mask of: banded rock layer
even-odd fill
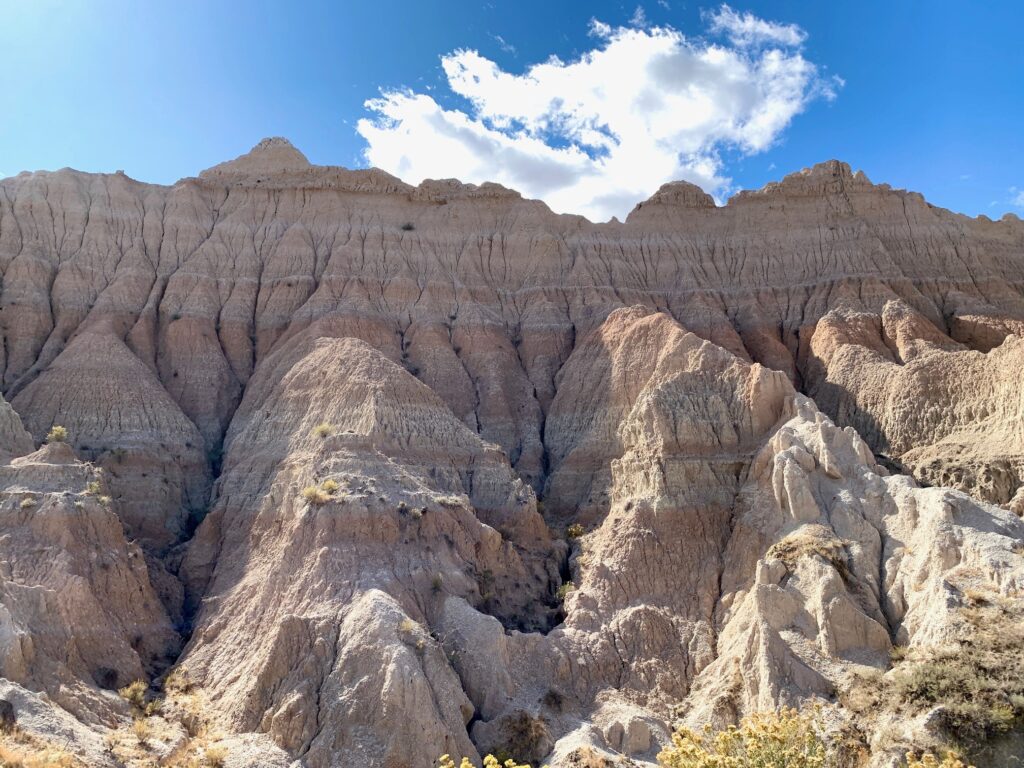
[[[830,161],[718,206],[692,184],[668,184],[619,224],[559,215],[500,186],[429,180],[414,188],[384,173],[313,166],[288,142],[270,138],[244,156],[167,187],[67,170],[0,180],[0,366],[6,403],[0,406],[1,474],[7,477],[0,666],[39,733],[55,730],[45,708],[71,716],[72,748],[94,764],[114,764],[97,736],[126,727],[127,707],[108,689],[139,675],[158,688],[170,664],[195,688],[188,701],[231,745],[228,765],[429,766],[439,754],[511,749],[521,759],[567,766],[587,755],[653,761],[676,719],[725,725],[746,712],[815,700],[829,703],[834,725],[858,731],[874,765],[891,765],[906,748],[941,742],[928,718],[892,721],[847,705],[853,679],[889,669],[891,649],[953,642],[972,593],[1019,602],[1024,584],[1024,402],[1015,375],[1024,364],[1024,223],[960,217]],[[68,427],[72,444],[31,452],[55,423]],[[47,570],[24,565],[35,546],[59,553]],[[186,704],[168,695],[164,729]],[[27,492],[51,494],[37,507],[20,505]],[[70,577],[84,598],[61,604]],[[98,642],[114,648],[105,664],[93,653]],[[169,737],[163,759],[181,753]]]

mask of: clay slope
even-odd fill
[[[638,304],[667,312],[696,334],[803,383],[798,358],[801,337],[835,306],[878,314],[889,300],[900,300],[984,352],[1024,318],[1022,254],[1024,226],[1012,215],[1001,221],[973,220],[931,207],[920,196],[870,182],[840,162],[825,163],[716,207],[690,185],[669,185],[633,212],[626,223],[592,224],[578,217],[554,215],[542,204],[496,186],[431,180],[413,188],[380,172],[313,166],[284,140],[267,140],[244,157],[167,188],[141,184],[122,175],[94,176],[68,171],[22,175],[0,181],[0,325],[4,389],[10,398],[48,367],[80,327],[109,326],[150,369],[204,436],[205,448],[215,457],[250,374],[275,345],[322,316],[353,325],[355,336],[390,354],[397,348],[404,361],[470,427],[505,450],[517,471],[539,491],[546,479],[543,421],[556,389],[555,377],[576,343],[616,308]]]
[[[200,431],[181,411],[150,370],[124,344],[120,337],[110,332],[89,329],[75,336],[47,368],[15,397],[12,405],[25,416],[28,429],[40,441],[54,423],[67,427],[76,450],[105,469],[110,487],[129,533],[157,551],[181,542],[191,531],[190,521],[204,511],[209,489],[209,470]]]
[[[0,614],[0,690],[30,733],[66,738],[90,764],[172,765],[226,744],[228,765],[429,767],[444,752],[475,757],[496,750],[555,767],[624,759],[651,765],[676,723],[727,725],[749,711],[820,702],[833,739],[861,749],[866,765],[895,766],[906,749],[935,748],[960,737],[949,702],[924,709],[889,695],[909,664],[969,641],[981,614],[993,628],[1024,612],[1024,402],[1014,377],[1024,361],[1024,224],[968,218],[929,206],[919,195],[877,184],[833,160],[717,206],[692,184],[668,184],[619,224],[559,215],[500,186],[429,180],[414,188],[384,173],[315,166],[283,139],[267,139],[244,156],[167,187],[65,170],[0,180],[0,366],[6,403],[0,402],[0,546],[5,552]],[[131,737],[133,711],[109,689],[139,677],[163,707],[145,744]],[[1013,748],[1012,733],[983,731],[988,756]],[[33,449],[56,424],[69,429],[69,444]]]
[[[115,689],[146,677],[175,657],[181,645],[151,584],[142,550],[126,538],[100,471],[77,460],[70,446],[54,442],[26,455],[21,423],[3,402],[13,421],[9,431],[20,434],[16,440],[6,440],[2,449],[17,456],[0,466],[0,555],[0,669],[3,698],[14,703],[22,727],[48,737],[63,736],[73,752],[84,754],[95,765],[112,764],[104,754],[101,734],[129,712]]]
[[[464,728],[475,712],[433,631],[445,595],[457,594],[515,627],[546,627],[551,611],[542,603],[557,581],[556,550],[536,509],[533,491],[514,475],[504,455],[468,429],[425,384],[360,340],[319,335],[315,325],[270,356],[253,378],[230,431],[217,503],[190,548],[184,569],[196,594],[205,596],[183,667],[209,692],[213,704],[237,729],[266,731],[310,766],[336,765],[340,760],[399,765],[417,753],[474,752]],[[303,488],[321,489],[322,498],[303,496]]]
[[[809,391],[818,404],[858,430],[876,452],[887,455],[927,484],[960,488],[984,500],[1022,510],[1024,501],[1024,397],[1019,378],[1024,366],[1024,338],[1005,332],[987,352],[972,350],[948,336],[903,302],[891,301],[877,315],[845,309],[834,309],[819,322],[810,340],[808,357]]]

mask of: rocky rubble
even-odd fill
[[[666,185],[621,223],[591,224],[497,186],[431,180],[414,188],[384,173],[315,166],[283,139],[266,139],[246,155],[168,187],[66,170],[0,180],[0,366],[6,402],[0,402],[0,690],[28,735],[64,739],[88,765],[172,765],[226,748],[225,765],[429,767],[438,755],[501,752],[554,766],[653,762],[675,724],[726,726],[748,711],[821,703],[832,733],[876,766],[897,765],[902,752],[948,742],[936,711],[858,706],[862,681],[896,679],[892,654],[957,646],[978,603],[1013,617],[1024,597],[1024,400],[1015,378],[1024,363],[1024,224],[958,216],[829,161],[717,206],[699,189],[683,182]],[[113,690],[142,679],[149,715]],[[68,441],[39,445],[55,424],[68,428]]]

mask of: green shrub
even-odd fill
[[[323,491],[329,495],[335,495],[341,486],[334,480],[332,479],[327,479],[320,486]]]
[[[571,541],[584,535],[586,531],[582,525],[578,523],[573,523],[566,528],[566,538]]]
[[[556,594],[557,599],[561,602],[572,592],[576,590],[576,585],[571,581],[567,581],[560,586],[557,591]]]
[[[843,704],[858,714],[886,710],[900,717],[911,717],[935,709],[935,719],[949,741],[962,747],[969,757],[992,740],[1024,725],[1024,632],[1024,601],[995,597],[988,604],[960,610],[961,623],[957,639],[945,646],[922,646],[900,651],[894,655],[894,672],[884,676],[861,676]]]
[[[60,443],[67,442],[69,436],[68,431],[65,427],[57,425],[53,425],[46,436],[46,443]]]

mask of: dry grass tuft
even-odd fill
[[[132,730],[139,745],[145,746],[152,734],[152,730],[147,720],[141,717],[134,720],[132,726]]]
[[[144,710],[146,703],[146,694],[148,686],[144,680],[137,680],[118,690],[119,695],[135,708],[140,711]]]
[[[0,735],[0,768],[86,768],[86,764],[68,751],[32,734],[25,732],[16,726]]]
[[[206,768],[222,768],[225,764],[227,756],[227,750],[223,747],[213,746],[215,747],[209,747],[205,750],[203,758]]]
[[[316,506],[322,506],[326,504],[330,501],[330,496],[323,490],[319,487],[315,486],[307,486],[302,490],[301,495],[304,500],[311,505]]]
[[[818,524],[811,524],[803,526],[770,547],[766,554],[767,558],[781,560],[791,572],[802,557],[819,556],[832,564],[844,579],[850,577],[846,555],[846,543],[836,537],[831,529]]]

